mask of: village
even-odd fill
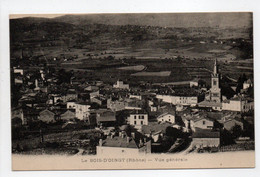
[[[11,72],[12,100],[11,120],[12,124],[12,152],[30,154],[76,154],[85,155],[92,154],[101,155],[117,153],[122,154],[179,153],[202,153],[232,151],[254,150],[254,111],[253,78],[248,78],[244,75],[239,79],[232,95],[225,95],[221,83],[223,78],[218,68],[218,60],[215,58],[211,73],[210,88],[206,87],[203,79],[197,78],[190,81],[176,82],[165,84],[157,84],[149,82],[143,82],[132,84],[118,78],[113,84],[100,80],[84,80],[84,75],[79,76],[62,69],[58,71],[46,65],[32,68],[24,68],[14,65]]]

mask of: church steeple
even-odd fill
[[[221,91],[219,81],[219,76],[217,64],[217,59],[215,59],[214,68],[213,67],[213,72],[211,80],[210,98],[211,101],[220,102],[221,102]]]
[[[217,59],[215,59],[214,68],[214,72],[213,73],[214,75],[218,75],[218,70],[217,63]]]

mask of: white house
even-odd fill
[[[167,112],[165,113],[164,113],[158,116],[157,119],[158,122],[169,122],[173,124],[175,124],[175,115],[173,113],[169,113]]]
[[[198,118],[192,117],[194,118],[190,117],[192,118],[186,118],[184,121],[186,129],[188,130],[189,128],[195,132],[196,130],[196,128],[203,129],[212,129],[214,126],[214,121],[211,120],[207,118]]]
[[[89,108],[91,107],[89,103],[82,102],[84,103],[75,103],[76,109],[76,116],[75,114],[76,118],[77,118],[81,120],[83,120],[87,119],[90,113],[89,114],[90,109]]]
[[[74,100],[69,100],[71,101],[67,101],[67,109],[76,109],[76,101]]]
[[[179,96],[163,95],[156,95],[156,98],[160,99],[164,102],[170,103],[174,105],[196,105],[198,102],[198,97],[196,96]]]
[[[131,125],[135,126],[137,128],[141,128],[141,126],[146,125],[148,125],[148,114],[138,110],[136,110],[131,113],[130,114],[128,118],[128,123]]]
[[[16,73],[20,73],[22,76],[24,74],[24,70],[20,68],[12,68],[14,69],[13,72]]]
[[[254,109],[254,104],[253,102],[249,102],[247,99],[237,96],[234,97],[228,100],[223,101],[222,104],[222,110],[235,111],[242,112],[246,112],[250,110]]]
[[[118,80],[113,86],[113,88],[124,89],[128,89],[129,91],[129,84],[124,84],[123,81]]]

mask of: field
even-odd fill
[[[161,77],[165,77],[170,76],[171,72],[172,71],[161,71],[159,72],[140,72],[132,74],[130,75],[133,76],[145,76],[150,77],[154,76]]]
[[[188,27],[182,28],[154,26],[126,25],[100,24],[96,24],[92,21],[89,25],[88,20],[84,21],[84,16],[81,23],[77,23],[77,16],[48,19],[36,19],[32,18],[20,19],[15,19],[10,21],[10,47],[11,63],[15,63],[22,66],[31,67],[45,64],[48,66],[54,66],[57,70],[62,68],[68,71],[73,70],[76,76],[84,76],[85,80],[93,80],[98,79],[108,83],[114,83],[117,79],[122,79],[131,83],[135,83],[143,81],[161,83],[184,81],[188,81],[197,78],[201,78],[208,82],[213,68],[213,62],[217,57],[219,64],[220,72],[225,75],[235,80],[243,73],[249,75],[253,75],[253,54],[252,27],[248,26],[244,26],[237,28],[227,27],[223,28],[211,27]],[[23,57],[25,60],[18,60]]]

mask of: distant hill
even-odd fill
[[[241,27],[252,27],[252,13],[160,13],[156,14],[152,13],[146,13],[144,14],[98,14],[76,15],[67,15],[54,18],[55,20],[68,23],[77,24],[92,24],[99,23],[97,24],[116,25],[135,25],[150,26],[171,27],[219,27],[223,28],[228,27],[232,27],[236,28]]]
[[[112,48],[132,48],[128,51],[132,53],[140,49],[161,49],[166,52],[180,48],[186,48],[193,52],[201,53],[209,51],[212,48],[223,48],[223,46],[215,44],[204,46],[198,45],[202,41],[207,41],[207,43],[213,43],[213,41],[227,40],[226,43],[231,43],[232,48],[237,56],[250,57],[252,52],[252,34],[251,13],[214,13],[182,14],[177,14],[99,14],[77,15],[66,15],[53,18],[39,18],[31,17],[10,19],[10,44],[12,54],[18,51],[22,48],[30,51],[46,47],[87,49],[88,51],[99,50],[108,50]],[[148,55],[146,53],[138,55]],[[236,43],[233,44],[234,39]]]

